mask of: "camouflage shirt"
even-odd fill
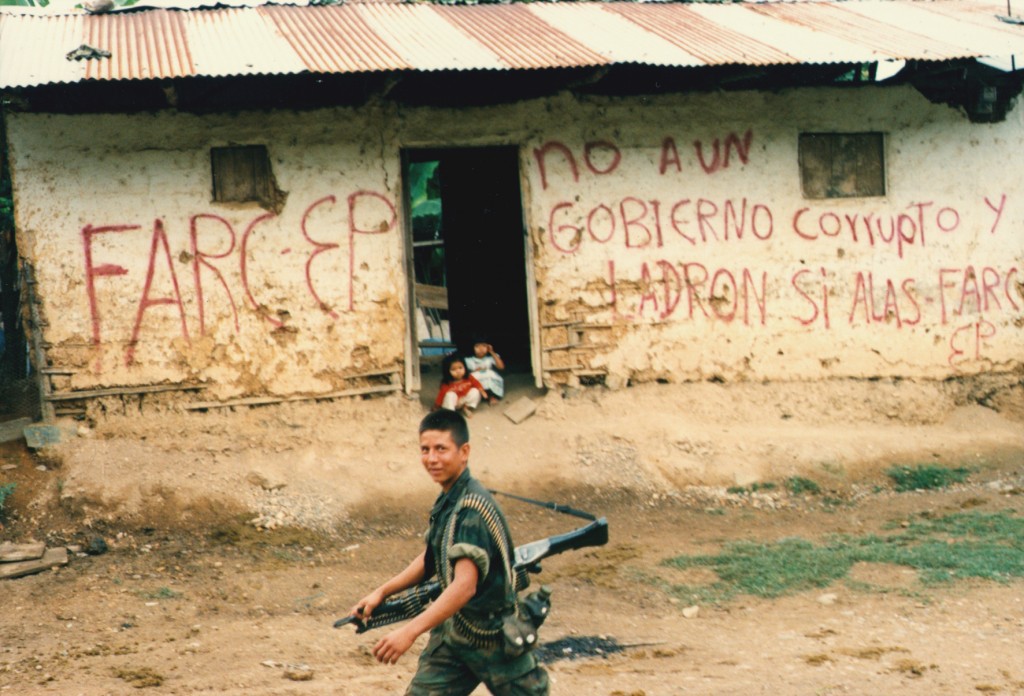
[[[431,511],[427,534],[426,575],[430,577],[436,574],[443,588],[452,582],[454,563],[461,558],[470,558],[478,568],[479,576],[475,594],[463,608],[443,625],[445,637],[455,642],[485,647],[500,640],[501,617],[514,610],[515,594],[510,571],[514,550],[506,519],[490,494],[472,475],[467,468],[448,491],[439,495]]]

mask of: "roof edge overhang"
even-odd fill
[[[883,64],[889,61],[942,61],[977,58],[1016,71],[1017,54],[1024,51],[1024,27],[996,19],[999,4],[988,0],[936,0],[926,3],[891,0],[707,3],[645,2],[571,2],[453,5],[422,3],[356,3],[342,4],[217,2],[179,9],[169,0],[164,8],[125,8],[103,14],[44,12],[24,10],[0,12],[0,89],[81,82],[315,74],[432,73],[490,71],[494,73],[634,66],[641,68],[710,69],[739,65],[750,66]]]

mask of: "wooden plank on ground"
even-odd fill
[[[0,443],[3,443],[17,440],[23,437],[24,428],[32,423],[32,419],[26,417],[0,423]]]
[[[0,563],[5,563],[38,559],[43,556],[46,548],[44,542],[37,542],[17,544],[10,542],[0,542]]]
[[[16,578],[40,572],[57,566],[66,565],[68,561],[68,553],[65,547],[47,549],[40,559],[0,564],[0,579],[7,579]]]
[[[529,398],[524,396],[514,402],[504,411],[504,415],[517,425],[524,421],[535,413],[537,409],[537,404]]]

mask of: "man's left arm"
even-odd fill
[[[453,569],[453,580],[437,599],[423,611],[406,624],[388,634],[375,645],[372,651],[378,661],[387,664],[393,664],[408,650],[419,635],[432,629],[453,615],[469,602],[475,594],[479,577],[479,571],[476,564],[469,558],[463,557],[456,560]]]

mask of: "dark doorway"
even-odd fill
[[[36,415],[38,401],[35,382],[29,377],[29,365],[25,329],[22,323],[23,314],[20,299],[20,282],[17,252],[15,247],[13,226],[0,217],[0,422],[26,416],[32,417]]]
[[[13,198],[8,162],[4,124],[0,120],[0,422],[12,420],[18,417],[34,417],[39,413],[38,385],[30,375],[30,368],[26,328],[23,323],[27,315],[22,304],[22,289],[29,286],[23,282],[15,237]]]
[[[406,151],[406,177],[410,211],[417,308],[417,339],[424,359],[455,349],[464,354],[472,351],[473,342],[483,337],[502,355],[508,372],[531,372],[531,352],[523,221],[517,149],[513,147],[490,147]]]

